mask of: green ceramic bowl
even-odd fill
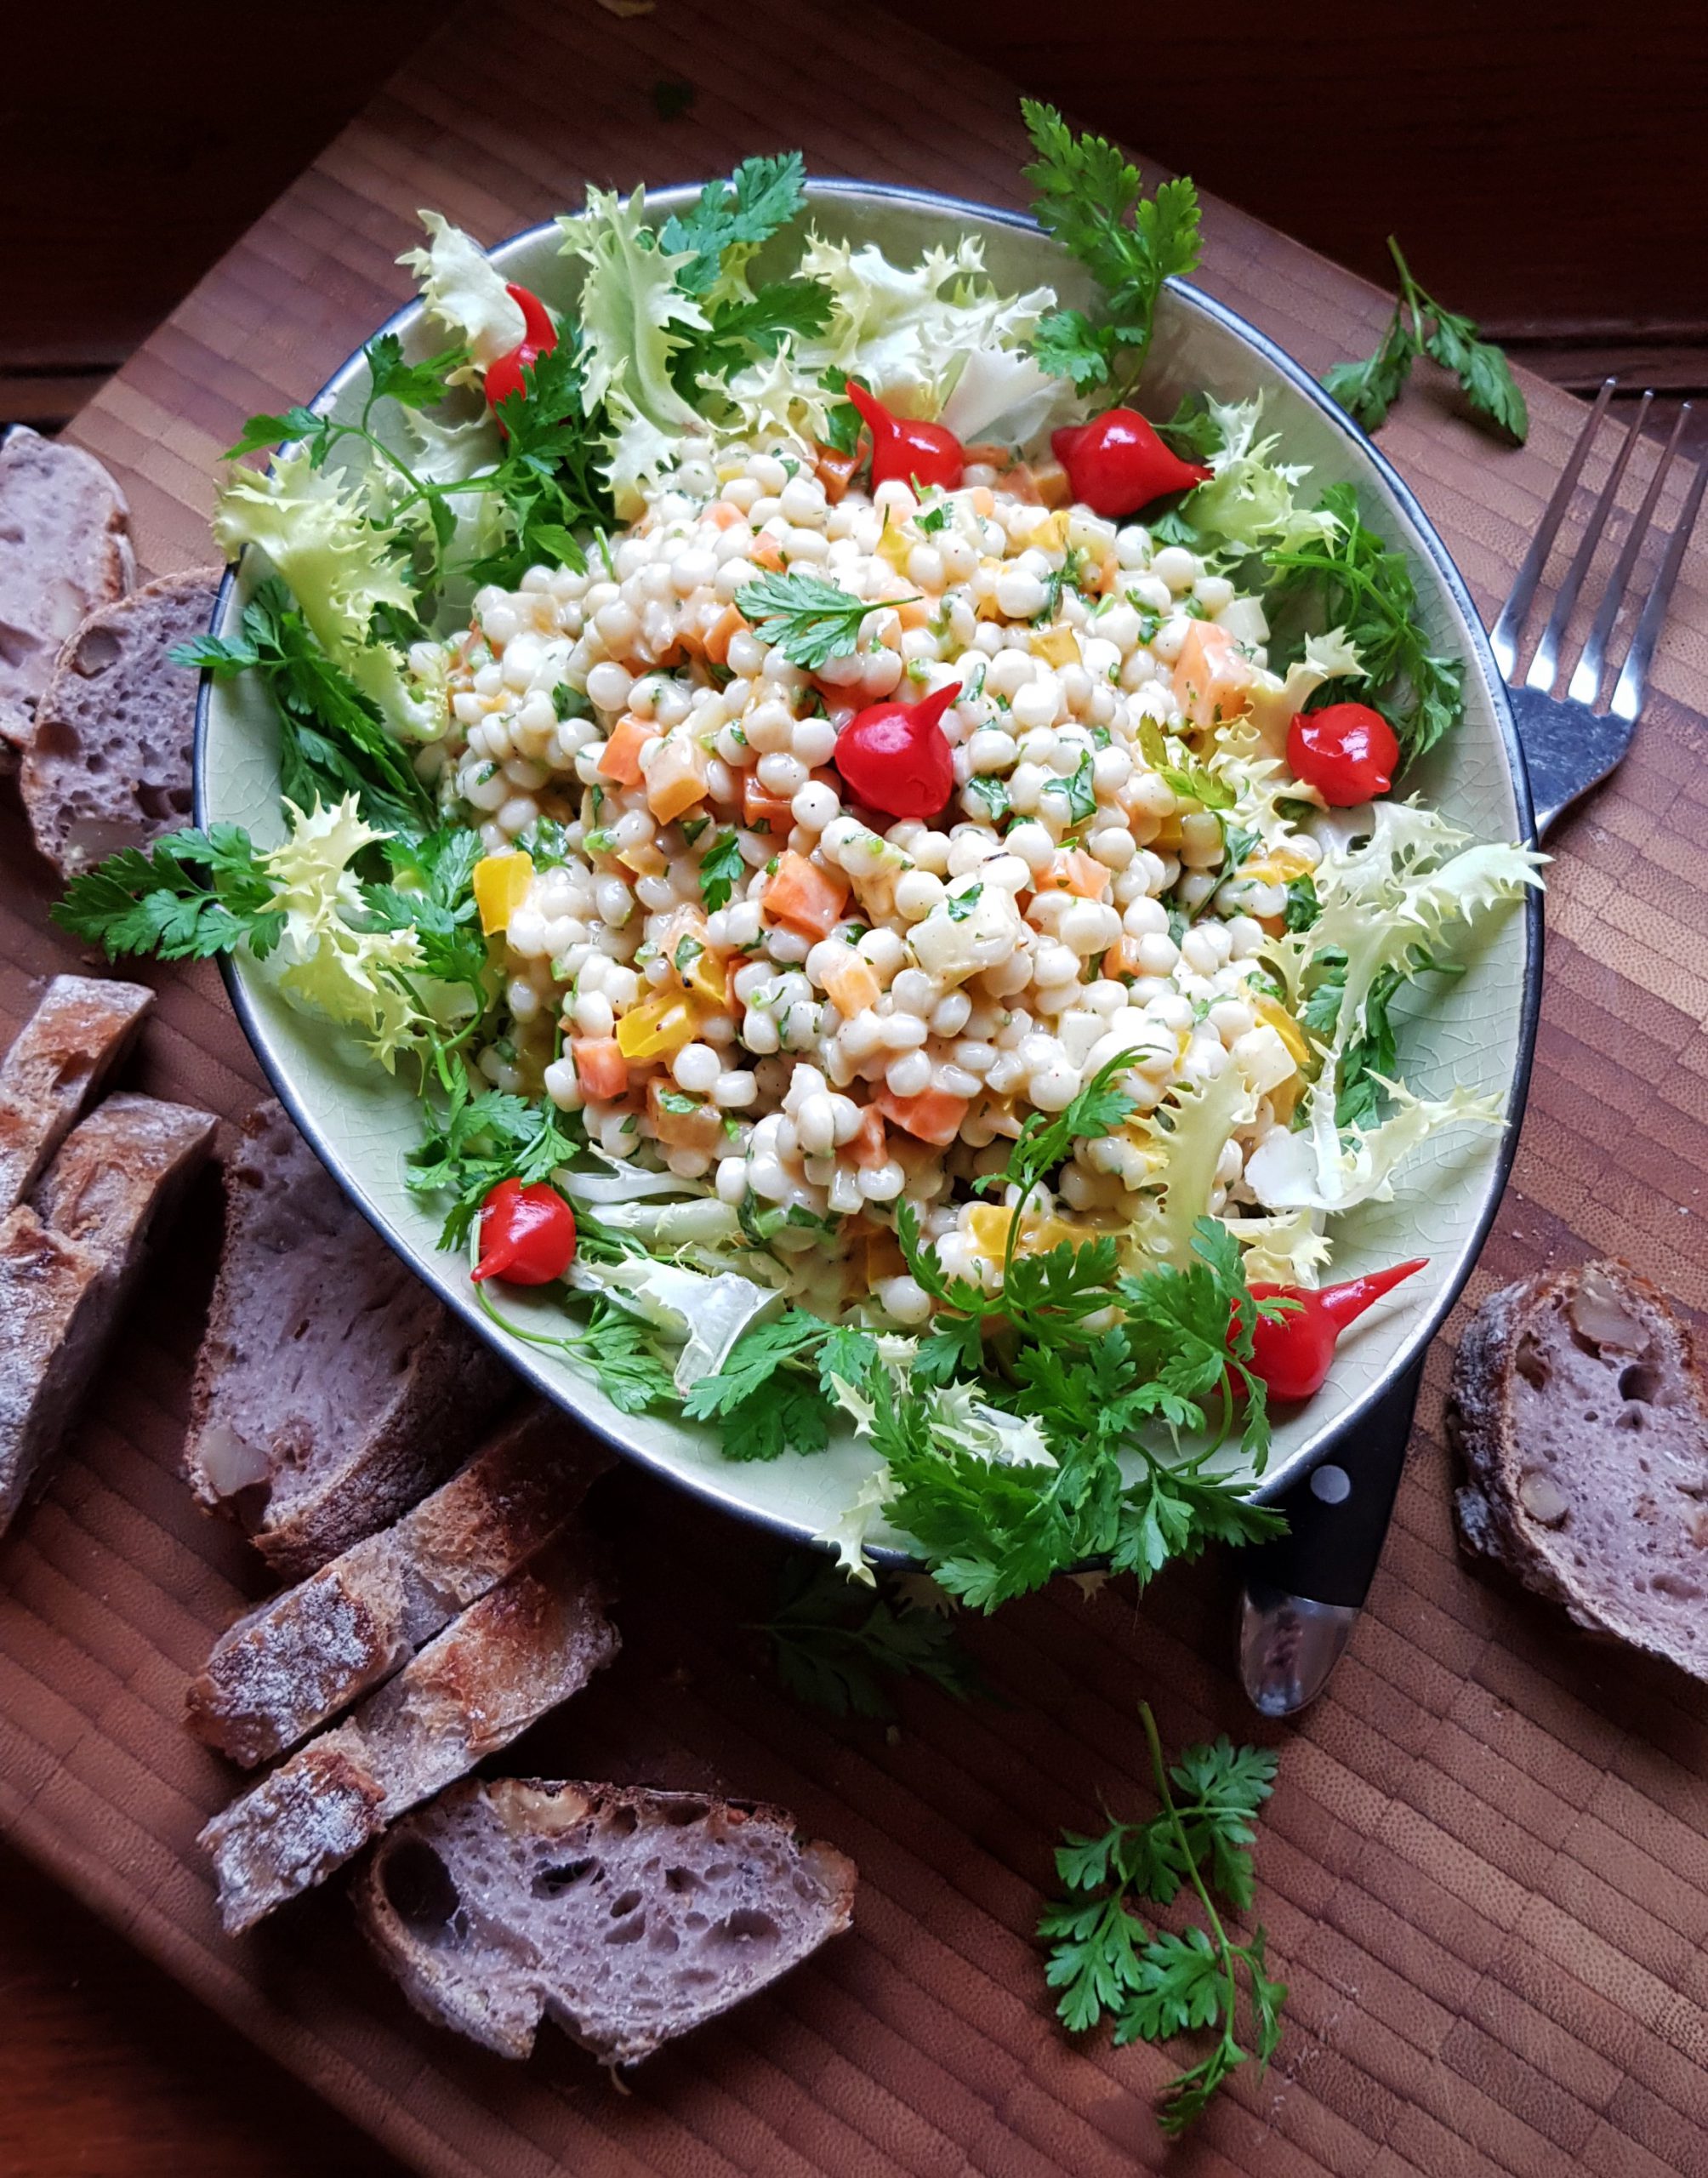
[[[1392,1202],[1361,1207],[1337,1223],[1336,1272],[1342,1276],[1421,1254],[1430,1267],[1364,1318],[1341,1346],[1329,1381],[1307,1405],[1278,1423],[1261,1494],[1276,1495],[1355,1429],[1386,1384],[1422,1352],[1468,1276],[1503,1188],[1522,1112],[1534,1030],[1541,944],[1540,904],[1531,892],[1522,904],[1488,922],[1461,979],[1439,979],[1401,1027],[1403,1069],[1420,1092],[1442,1095],[1455,1082],[1505,1100],[1504,1128],[1455,1130],[1427,1146],[1403,1172]],[[402,1157],[416,1138],[416,1104],[407,1085],[353,1059],[332,1033],[284,1003],[264,970],[239,957],[226,970],[234,1006],[278,1095],[351,1200],[402,1256],[533,1384],[620,1450],[720,1507],[802,1537],[823,1528],[851,1498],[872,1464],[868,1450],[849,1438],[822,1454],[754,1465],[726,1463],[706,1431],[656,1417],[626,1417],[609,1404],[591,1376],[497,1329],[480,1309],[462,1261],[436,1250],[438,1217],[406,1190]],[[1375,526],[1409,553],[1433,645],[1466,659],[1466,717],[1462,729],[1417,768],[1411,784],[1478,836],[1527,840],[1534,834],[1529,789],[1506,694],[1461,578],[1409,491],[1369,442],[1296,364],[1246,323],[1193,288],[1173,282],[1162,299],[1144,392],[1152,413],[1168,413],[1188,390],[1238,400],[1261,391],[1291,459],[1309,462],[1321,482],[1352,481]],[[868,184],[811,183],[811,216],[823,232],[877,243],[903,262],[960,231],[983,238],[990,274],[1007,290],[1052,283],[1067,304],[1091,300],[1081,271],[1028,220],[974,204]],[[196,746],[197,821],[230,821],[270,843],[282,835],[276,739],[267,702],[242,681],[202,688]],[[551,225],[521,233],[492,253],[504,273],[560,307],[572,305],[579,276]],[[359,412],[367,371],[358,352],[310,405],[353,418]],[[222,590],[215,627],[229,632],[259,573],[250,554]],[[551,1304],[507,1291],[505,1313],[552,1328]],[[417,305],[390,321],[412,355],[428,352]],[[648,199],[661,220],[698,192],[683,186]]]

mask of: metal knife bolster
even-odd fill
[[[1367,1417],[1277,1503],[1290,1519],[1289,1534],[1246,1555],[1239,1639],[1240,1674],[1249,1696],[1262,1714],[1289,1715],[1315,1697],[1346,1647],[1372,1579],[1403,1468],[1421,1374],[1420,1361],[1387,1388]]]

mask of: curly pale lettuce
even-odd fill
[[[447,706],[411,676],[402,654],[373,632],[373,613],[384,605],[413,614],[418,602],[398,563],[399,531],[367,517],[362,481],[327,468],[315,469],[307,449],[281,454],[268,474],[234,466],[219,495],[213,520],[214,535],[228,558],[236,559],[245,546],[258,546],[288,587],[321,647],[376,705],[392,730],[404,738],[434,740],[445,732],[449,719]]]
[[[413,928],[363,931],[352,926],[364,909],[352,863],[361,852],[387,836],[362,820],[353,796],[305,814],[288,801],[284,807],[292,829],[284,841],[261,858],[275,887],[265,912],[283,914],[286,924],[271,963],[280,986],[293,1004],[353,1033],[387,1072],[393,1070],[398,1052],[416,1043],[430,1023],[412,986],[423,965],[421,943]]]
[[[423,209],[417,214],[430,238],[428,247],[403,253],[396,261],[416,276],[427,311],[468,343],[471,362],[453,375],[453,382],[478,384],[487,367],[521,344],[527,329],[521,309],[509,292],[504,278],[473,238],[436,211]]]
[[[728,389],[743,431],[782,430],[801,444],[824,435],[828,409],[838,396],[823,383],[827,372],[856,376],[897,413],[941,419],[965,442],[993,435],[1022,444],[1077,411],[1071,387],[1045,373],[1024,351],[1026,344],[1056,299],[1048,288],[1005,296],[985,275],[982,243],[967,236],[952,250],[929,250],[912,268],[893,265],[875,245],[830,241],[810,236],[799,269],[802,277],[823,283],[833,297],[832,314],[823,333],[796,339],[781,358],[754,365],[732,377]]]

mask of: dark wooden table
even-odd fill
[[[231,1947],[213,1933],[190,1830],[220,1782],[174,1733],[185,1659],[238,1594],[234,1549],[194,1516],[171,1477],[206,1260],[204,1205],[125,1337],[62,1479],[0,1553],[0,1820],[32,1857],[1,1859],[0,2169],[21,2178],[382,2171],[386,2158],[122,1945],[127,1930],[342,2104],[440,2168],[540,2169],[556,2150],[579,2172],[1116,2172],[1160,2162],[1147,2106],[1162,2059],[1065,2043],[1050,2027],[1029,1933],[1056,1826],[1144,1799],[1133,1700],[1151,1691],[1174,1742],[1221,1728],[1253,1736],[1227,1667],[1227,1566],[1169,1576],[1139,1613],[1119,1592],[1028,1601],[971,1638],[1013,1706],[993,1715],[909,1694],[901,1735],[819,1725],[781,1701],[741,1626],[762,1611],[775,1553],[633,1474],[612,1479],[609,1520],[631,1573],[624,1668],[533,1756],[776,1793],[858,1855],[868,1882],[857,1932],[753,2009],[648,2069],[620,2104],[559,2045],[508,2072],[416,2027],[356,1953],[334,1901],[309,1901],[275,1942]],[[1436,1421],[1449,1342],[1438,1347],[1389,1557],[1332,1696],[1291,1733],[1259,1862],[1261,1905],[1294,1993],[1281,2064],[1266,2084],[1244,2079],[1171,2171],[1371,2178],[1576,2169],[1612,2178],[1700,2172],[1708,2112],[1708,1861],[1701,1844],[1708,1703],[1699,1688],[1574,1643],[1555,1616],[1470,1579],[1454,1558]],[[145,348],[77,429],[126,479],[148,565],[199,558],[212,459],[244,409],[300,397],[392,305],[410,208],[432,201],[492,237],[572,199],[582,179],[686,178],[789,138],[823,172],[866,172],[1014,202],[1021,144],[1007,86],[896,30],[874,74],[868,19],[754,3],[735,53],[724,11],[665,0],[650,20],[492,6],[412,64]],[[1562,835],[1551,881],[1550,987],[1534,1092],[1515,1181],[1472,1294],[1550,1257],[1617,1248],[1699,1309],[1708,1301],[1700,881],[1708,616],[1699,553],[1657,668],[1654,712],[1620,780]],[[1536,387],[1532,450],[1500,453],[1423,391],[1386,434],[1486,606],[1499,598],[1576,423],[1573,404]],[[1378,296],[1225,205],[1210,207],[1205,282],[1319,368],[1379,322]],[[206,972],[166,975],[141,1079],[232,1111],[253,1094],[253,1067]],[[0,1018],[21,1014],[31,977],[71,963],[12,811],[0,810]],[[650,86],[678,71],[702,86],[692,114],[662,130]],[[109,1930],[49,1884],[50,1867],[99,1906]],[[836,93],[800,105],[802,74]]]

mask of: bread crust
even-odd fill
[[[794,1816],[774,1805],[698,1793],[577,1781],[505,1779],[462,1782],[392,1830],[358,1877],[354,1890],[359,1922],[370,1945],[422,2015],[514,2060],[527,2056],[545,2015],[608,2065],[632,2063],[757,1991],[850,1925],[858,1876],[854,1862],[828,1843],[800,1839]],[[670,2019],[637,1983],[669,1979],[676,1959],[695,1980]],[[775,1949],[732,1966],[732,1951],[763,1922],[770,1924]]]
[[[170,663],[170,649],[207,630],[224,569],[214,566],[164,576],[91,613],[61,648],[35,710],[33,730],[21,763],[20,787],[37,848],[67,879],[123,848],[140,847],[190,820],[196,672]]]
[[[215,1123],[208,1114],[142,1097],[119,1095],[110,1098],[70,1133],[29,1204],[20,1205],[0,1223],[0,1533],[3,1531],[59,1446],[140,1274],[151,1232],[173,1207],[211,1148]]]
[[[115,480],[95,458],[64,440],[49,440],[20,425],[0,437],[0,511],[9,511],[25,539],[24,550],[9,552],[0,564],[0,621],[9,628],[10,658],[0,658],[0,755],[9,765],[31,743],[38,702],[61,647],[88,613],[125,596],[134,579],[127,501]]]
[[[199,1502],[240,1520],[272,1569],[290,1581],[303,1578],[414,1504],[465,1457],[480,1431],[514,1388],[515,1380],[500,1358],[448,1310],[347,1201],[279,1106],[269,1100],[249,1115],[227,1174],[225,1226],[220,1269],[193,1381],[185,1470]]]
[[[54,977],[0,1062],[0,1215],[9,1211],[28,1194],[60,1143],[129,1048],[153,1004],[153,992],[143,985],[114,980],[69,975]]]
[[[1681,1651],[1643,1622],[1631,1599],[1615,1593],[1619,1569],[1602,1566],[1599,1585],[1576,1570],[1557,1529],[1534,1518],[1521,1497],[1526,1450],[1515,1408],[1522,1341],[1559,1306],[1569,1307],[1587,1272],[1598,1272],[1672,1344],[1699,1436],[1708,1457],[1708,1391],[1698,1372],[1693,1334],[1654,1284],[1623,1263],[1612,1261],[1538,1273],[1493,1294],[1467,1326],[1458,1347],[1448,1400],[1448,1430],[1464,1464],[1467,1478],[1455,1496],[1459,1537],[1466,1553],[1500,1565],[1532,1591],[1561,1605],[1577,1625],[1593,1634],[1619,1640],[1705,1678],[1702,1662]]]
[[[228,1933],[239,1933],[345,1862],[396,1816],[444,1787],[574,1693],[616,1655],[621,1644],[584,1554],[558,1544],[480,1599],[340,1724],[318,1736],[206,1825],[198,1839],[214,1861],[223,1922]],[[322,1823],[316,1812],[324,1779],[338,1780]]]
[[[558,1410],[532,1400],[453,1477],[385,1531],[357,1542],[301,1583],[243,1616],[220,1639],[187,1696],[187,1723],[199,1736],[246,1767],[282,1753],[391,1673],[449,1621],[563,1531],[592,1480],[611,1462],[607,1452],[583,1438]]]

